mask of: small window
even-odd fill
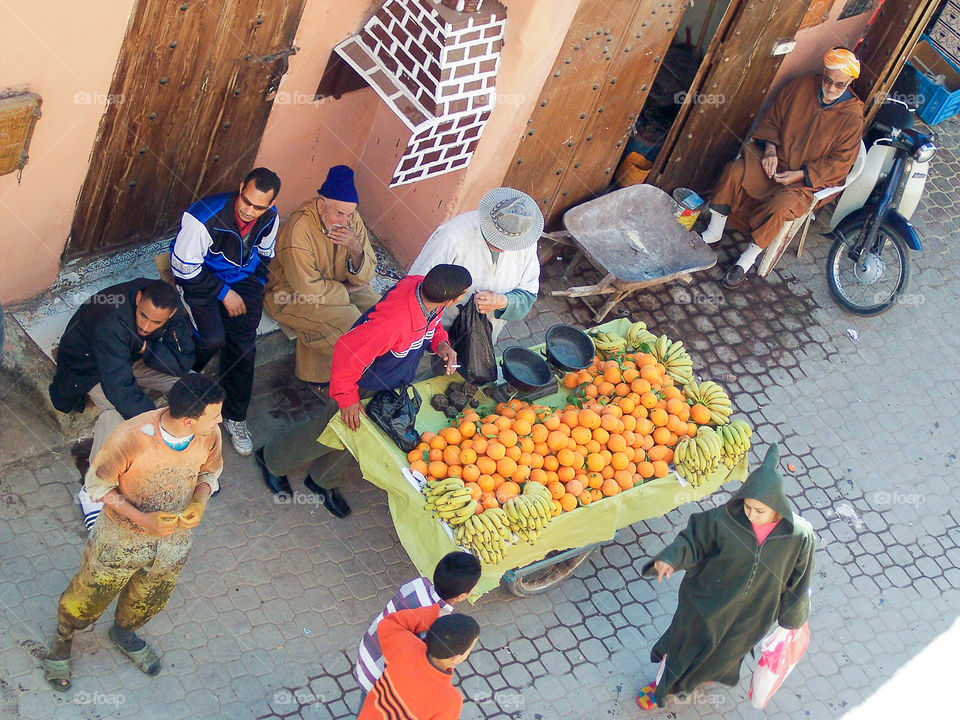
[[[316,92],[314,100],[322,100],[326,98],[340,99],[345,94],[368,87],[366,80],[335,52],[332,52]]]
[[[874,0],[848,0],[845,5],[839,17],[840,20],[859,15],[874,8]]]

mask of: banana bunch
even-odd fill
[[[652,347],[657,340],[656,336],[647,330],[646,322],[638,321],[633,323],[627,331],[625,337],[627,344],[635,350],[639,349],[642,343]]]
[[[720,427],[717,431],[721,439],[722,447],[721,459],[725,466],[731,469],[739,463],[750,447],[750,438],[752,434],[752,430],[746,421],[738,419]]]
[[[718,468],[723,452],[723,446],[721,438],[718,432],[707,426],[701,426],[694,438],[685,437],[675,446],[674,463],[677,472],[692,485],[696,487],[701,485],[706,479],[708,475]]]
[[[715,382],[707,380],[698,384],[694,381],[687,383],[683,389],[684,395],[694,403],[699,403],[705,406],[711,413],[710,424],[720,426],[727,424],[732,410],[731,400],[724,389]]]
[[[522,493],[506,501],[502,507],[507,516],[510,529],[522,539],[532,544],[537,540],[542,530],[551,519],[551,495],[545,486],[537,482],[526,482]]]
[[[502,508],[490,508],[479,514],[472,515],[462,524],[455,527],[454,532],[454,540],[461,546],[469,549],[486,564],[496,564],[502,561],[507,544],[513,540],[513,533],[509,526],[507,514]]]
[[[686,385],[694,381],[692,365],[692,360],[681,341],[670,341],[666,335],[661,335],[651,346],[653,355],[665,367],[667,374],[681,385]]]
[[[426,498],[425,509],[454,527],[465,523],[475,512],[477,501],[472,498],[470,490],[464,487],[463,481],[457,476],[426,485],[424,491]]]
[[[593,338],[595,348],[597,352],[608,358],[614,354],[625,352],[627,343],[626,339],[614,333],[600,332]]]

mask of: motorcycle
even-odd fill
[[[868,150],[863,170],[857,179],[842,192],[830,222],[830,235],[834,240],[827,257],[826,271],[829,289],[836,302],[847,311],[862,316],[876,316],[893,306],[908,284],[910,272],[908,249],[922,251],[921,242],[910,221],[922,197],[930,163],[936,151],[933,137],[914,129],[912,110],[903,101],[887,99],[863,138]]]

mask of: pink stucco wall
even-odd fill
[[[274,105],[257,161],[278,171],[284,183],[279,205],[282,214],[289,211],[303,200],[313,196],[328,167],[339,162],[355,167],[363,218],[403,265],[409,265],[436,226],[458,213],[475,207],[483,192],[500,184],[580,0],[502,0],[508,11],[507,30],[497,83],[498,101],[468,169],[392,189],[387,188],[410,133],[370,89],[351,93],[336,101],[310,102],[334,45],[359,29],[379,0],[366,0],[333,6],[321,0],[312,0],[307,6],[297,36],[298,55],[291,59],[290,68],[279,89],[293,100]]]
[[[853,49],[872,15],[872,10],[843,20],[838,20],[846,0],[837,0],[832,7],[827,22],[801,31],[796,35],[797,47],[785,57],[767,97],[771,100],[783,85],[798,76],[821,71],[823,55],[832,47],[843,46]]]
[[[30,158],[18,185],[16,173],[0,176],[0,301],[8,303],[30,297],[49,287],[56,277],[80,189],[85,177],[99,122],[105,108],[112,76],[134,0],[85,0],[81,3],[55,2],[31,2],[5,6],[0,27],[0,88],[21,88],[42,95],[42,117],[38,120],[30,147]]]

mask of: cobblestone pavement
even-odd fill
[[[789,495],[819,534],[810,651],[766,709],[769,717],[835,719],[863,703],[956,620],[960,606],[960,493],[957,476],[960,249],[954,239],[960,231],[960,123],[954,120],[938,127],[944,142],[916,223],[927,249],[911,257],[915,270],[906,303],[875,319],[845,316],[828,297],[823,269],[829,241],[812,234],[803,258],[786,257],[767,283],[753,278],[737,293],[721,290],[717,272],[703,274],[692,284],[661,287],[636,296],[613,313],[647,320],[657,331],[686,340],[700,371],[723,383],[756,429],[759,448],[781,442]],[[343,470],[341,485],[355,512],[337,521],[300,493],[290,505],[274,505],[252,462],[227,451],[223,493],[213,500],[169,607],[146,627],[145,634],[163,653],[164,671],[152,681],[132,668],[106,640],[107,618],[77,636],[72,693],[54,694],[43,681],[39,660],[54,626],[56,600],[78,565],[82,550],[81,519],[72,498],[80,479],[66,448],[56,448],[31,462],[6,467],[0,477],[0,718],[350,718],[363,700],[352,676],[353,651],[371,616],[414,570],[395,536],[382,492],[363,481],[354,465]],[[667,626],[676,602],[677,578],[658,586],[638,577],[640,565],[682,527],[690,513],[726,498],[725,493],[625,530],[562,583],[539,597],[523,599],[495,590],[470,609],[482,626],[480,644],[458,674],[467,718],[537,720],[566,717],[637,718],[634,693],[654,673],[648,649]],[[290,374],[289,359],[260,370],[251,421],[253,431],[261,438],[317,410]],[[711,687],[650,716],[665,718],[760,718],[745,698],[754,662],[748,657],[740,684],[731,689]],[[548,326],[563,321],[590,324],[583,303],[546,295],[559,286],[560,262],[545,267],[544,292],[529,320],[504,342],[537,343]],[[907,694],[936,692],[938,688],[910,687]]]

